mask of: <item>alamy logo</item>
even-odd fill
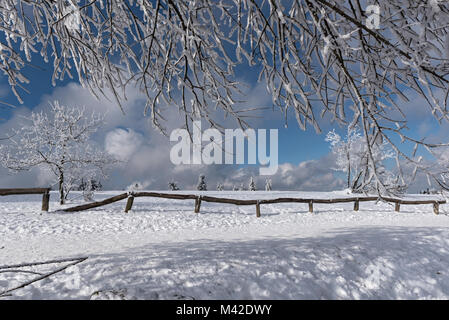
[[[245,140],[247,140],[248,151],[247,156],[247,164],[256,164],[256,159],[263,167],[259,168],[259,175],[273,175],[277,172],[278,166],[278,129],[269,129],[270,143],[270,150],[267,156],[267,151],[266,129],[258,129],[257,132],[253,129],[248,129],[244,131],[241,129],[225,129],[224,140],[221,133],[217,129],[211,128],[201,132],[201,121],[194,121],[193,126],[192,139],[186,129],[177,129],[173,130],[170,136],[170,141],[177,142],[171,149],[170,154],[170,159],[172,163],[176,165],[183,164],[244,164],[245,152]],[[202,142],[210,142],[203,147]],[[235,140],[235,149],[234,146],[234,138]],[[223,152],[224,154],[224,163],[223,160]]]
[[[380,6],[376,5],[368,5],[365,11],[367,15],[367,18],[365,22],[366,27],[372,30],[375,29],[379,29],[380,27]]]

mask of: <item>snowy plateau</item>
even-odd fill
[[[359,211],[353,211],[353,202],[333,205],[315,204],[313,213],[309,212],[307,204],[261,204],[261,218],[255,216],[255,206],[239,206],[210,203],[202,203],[200,214],[195,214],[193,200],[174,200],[154,198],[136,198],[132,210],[124,214],[125,200],[91,210],[73,213],[58,211],[57,194],[52,192],[49,212],[41,212],[41,196],[36,195],[0,197],[0,266],[31,262],[87,256],[88,259],[42,280],[13,291],[0,300],[11,299],[449,299],[449,204],[440,205],[440,215],[433,214],[432,205],[404,205],[399,212],[395,212],[394,205],[383,202],[362,202]],[[347,196],[342,192],[224,192],[201,192],[201,194],[243,199],[262,199],[279,197],[332,198]],[[22,272],[0,271],[0,293],[58,268],[64,264],[48,264],[21,268]],[[95,194],[95,200],[101,200],[123,192],[103,191]],[[405,195],[406,199],[442,199],[436,195]],[[63,207],[81,204],[82,200],[75,200]]]

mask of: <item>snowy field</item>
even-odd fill
[[[283,204],[261,205],[261,218],[255,217],[255,206],[239,206],[224,204],[202,203],[200,215],[193,213],[194,201],[151,198],[136,198],[131,212],[124,214],[125,201],[82,212],[72,213],[55,212],[60,206],[56,203],[57,193],[52,193],[49,213],[41,212],[41,195],[0,197],[0,266],[62,258],[89,256],[87,260],[41,281],[15,291],[4,299],[449,299],[449,205],[442,205],[438,216],[433,213],[431,205],[403,205],[400,212],[395,212],[393,204],[369,202],[360,202],[360,211],[353,211],[353,203],[325,205],[314,204],[314,212],[309,214],[307,204]],[[246,199],[293,197],[337,198],[345,195],[341,192],[327,193],[284,192],[207,192],[208,195]],[[0,292],[35,278],[37,274],[0,271]],[[21,270],[45,273],[63,266],[63,263],[23,268]],[[123,191],[96,193],[96,201],[115,195]],[[407,198],[435,199],[436,196],[411,195]]]

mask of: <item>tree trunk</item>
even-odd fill
[[[350,188],[350,184],[351,170],[350,153],[349,153],[350,151],[348,147],[346,151],[347,155],[348,166],[347,169],[347,186],[348,190]]]
[[[64,191],[63,187],[64,179],[64,174],[60,169],[59,176],[59,189],[60,203],[62,206],[65,202]]]

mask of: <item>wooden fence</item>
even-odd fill
[[[134,198],[139,197],[154,197],[170,199],[185,200],[195,200],[194,213],[200,213],[201,202],[225,203],[243,206],[248,205],[255,205],[256,209],[256,216],[260,217],[261,214],[260,205],[265,204],[288,203],[304,203],[308,204],[309,212],[313,212],[313,204],[330,204],[354,202],[354,211],[359,211],[360,202],[375,201],[383,201],[395,204],[395,211],[400,212],[400,205],[409,205],[432,204],[434,213],[439,215],[439,205],[447,202],[444,200],[406,200],[394,198],[374,196],[368,197],[352,197],[346,198],[324,199],[294,198],[283,198],[252,200],[243,200],[237,199],[216,197],[203,195],[167,193],[151,192],[132,192],[125,193],[100,201],[64,209],[61,211],[72,212],[86,210],[102,206],[128,198],[125,208],[125,213],[131,210],[134,202]]]
[[[17,188],[15,189],[0,189],[0,196],[14,195],[33,194],[41,194],[43,195],[42,202],[42,211],[48,211],[49,209],[50,192],[50,188]]]

